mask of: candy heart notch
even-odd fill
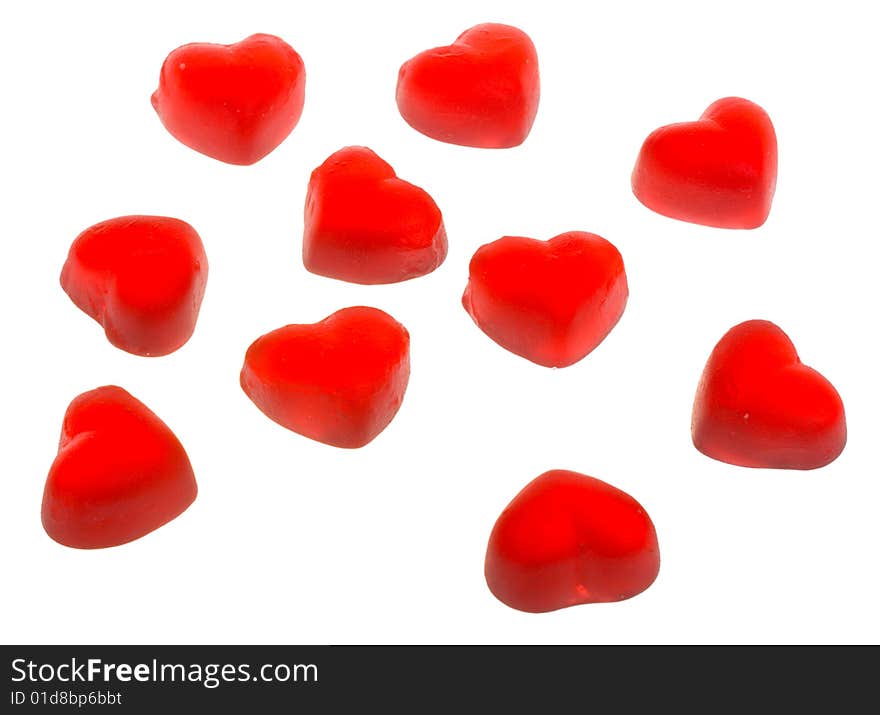
[[[501,601],[512,608],[535,613],[551,611],[575,605],[625,600],[642,592],[653,583],[659,573],[660,557],[656,533],[651,519],[638,502],[626,493],[600,480],[567,470],[551,470],[534,479],[509,503],[496,522],[489,539],[485,562],[485,577],[490,590]]]
[[[699,121],[668,125],[654,131],[643,144],[632,175],[632,188],[636,197],[649,209],[671,218],[714,227],[734,229],[752,229],[760,226],[767,220],[775,190],[777,174],[777,142],[774,128],[766,112],[759,106],[745,99],[731,97],[718,100],[705,111]]]
[[[119,386],[105,386],[80,395],[71,402],[64,417],[58,454],[49,472],[42,501],[42,523],[50,538],[69,547],[91,549],[117,546],[142,537],[180,515],[196,498],[197,486],[187,454],[171,430],[143,404]]]
[[[716,460],[746,467],[808,470],[824,466],[836,459],[845,447],[847,434],[843,402],[832,384],[816,371],[802,364],[790,339],[780,328],[768,321],[752,320],[735,326],[723,336],[711,353],[698,387],[692,417],[692,436],[694,444],[700,452]]]
[[[72,244],[60,278],[62,288],[77,306],[103,326],[108,340],[118,348],[140,356],[159,356],[173,352],[187,342],[194,330],[207,280],[208,264],[202,243],[196,231],[188,224],[178,219],[155,216],[124,216],[99,223],[82,232]]]
[[[535,47],[527,34],[515,27],[491,23],[478,25],[462,33],[453,44],[424,51],[403,64],[399,72],[396,95],[399,111],[406,122],[417,131],[437,140],[454,144],[485,148],[505,148],[520,145],[529,134],[537,112],[540,92],[538,61]]]
[[[240,379],[242,389],[261,411],[278,424],[307,437],[336,447],[359,448],[373,440],[392,421],[402,402],[410,374],[409,335],[403,326],[383,311],[368,307],[349,307],[336,312],[318,323],[285,326],[257,339],[247,351]]]
[[[249,165],[258,161],[275,149],[291,132],[298,123],[303,109],[306,77],[303,61],[294,49],[278,37],[265,34],[255,34],[235,44],[192,43],[177,48],[168,55],[162,66],[158,88],[150,100],[165,128],[183,144],[203,154],[230,164]]]
[[[470,262],[470,277],[462,299],[463,306],[480,329],[502,347],[535,363],[549,367],[566,367],[584,358],[604,339],[620,319],[628,299],[628,288],[622,256],[610,242],[594,234],[575,231],[561,234],[547,241],[521,237],[507,236],[479,248]]]
[[[392,167],[366,147],[346,147],[333,154],[319,167],[312,172],[307,192],[302,253],[304,265],[312,273],[359,284],[382,284],[403,281],[430,273],[442,263],[447,253],[447,240],[440,209],[424,190],[397,177]]]

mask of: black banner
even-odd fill
[[[639,706],[695,707],[706,714],[738,705],[761,712],[772,706],[789,713],[796,702],[809,704],[811,712],[849,712],[846,702],[858,709],[873,709],[876,698],[869,690],[878,666],[877,649],[849,649],[842,660],[843,649],[753,648],[403,646],[3,646],[2,653],[7,681],[0,711],[9,712],[175,712],[216,707],[223,712],[273,712],[281,706],[303,712],[341,712],[343,708],[369,712],[434,712],[443,706],[470,713],[478,702],[520,711],[530,702],[541,715],[557,710],[628,712]]]

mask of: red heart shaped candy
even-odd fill
[[[305,267],[316,274],[361,284],[381,284],[402,281],[432,272],[443,262],[447,253],[447,240],[440,209],[424,190],[397,177],[392,167],[366,147],[346,147],[333,154],[319,167],[312,172],[307,192],[302,254]]]
[[[507,506],[496,522],[489,539],[485,563],[485,578],[492,593],[507,606],[527,612],[546,612],[580,604],[619,601],[639,594],[653,583],[659,571],[660,559],[656,533],[651,519],[638,502],[626,493],[600,480],[567,470],[551,470],[534,479]]]
[[[158,88],[152,96],[152,104],[166,129],[182,143],[203,154],[230,164],[247,165],[253,164],[274,150],[291,132],[299,121],[304,104],[305,72],[303,61],[294,49],[278,37],[265,34],[255,34],[235,44],[192,43],[182,46],[171,52],[163,63]]]
[[[77,306],[103,326],[108,339],[113,345],[131,353],[144,356],[166,355],[183,345],[193,333],[207,282],[208,265],[203,246],[198,234],[189,224],[174,218],[154,216],[124,216],[99,223],[82,232],[74,241],[62,270],[60,281],[63,289]]]
[[[240,378],[242,389],[261,411],[277,423],[304,436],[336,447],[359,448],[372,441],[391,421],[401,405],[410,374],[409,335],[403,326],[383,311],[368,307],[351,307],[340,310],[316,324],[289,325],[273,331],[256,340],[247,351]]]
[[[777,143],[774,128],[766,112],[759,106],[745,99],[731,97],[716,101],[703,114],[699,121],[668,125],[654,131],[643,144],[632,175],[632,187],[636,197],[647,207],[660,214],[684,221],[721,228],[750,229],[760,227],[767,220],[775,190],[777,173]]]
[[[403,64],[399,72],[396,95],[399,111],[407,123],[418,131],[432,138],[449,143],[484,148],[504,148],[520,145],[529,133],[537,113],[540,91],[538,60],[534,45],[526,33],[514,27],[491,23],[478,25],[462,33],[453,44],[424,51]]]
[[[42,506],[42,522],[48,535],[56,541],[70,547],[91,549],[120,545],[141,537],[165,524],[182,513],[196,498],[197,486],[187,454],[175,435],[153,412],[123,389],[115,386],[105,386],[80,395],[71,402],[64,417],[58,454],[49,472],[45,487]]]
[[[832,384],[818,372],[802,364],[790,339],[780,328],[768,321],[752,320],[735,326],[723,336],[711,353],[698,387],[692,415],[692,439],[698,450],[717,460],[745,467],[792,469],[813,469],[827,465],[840,454],[846,443],[846,423],[842,400]]]
[[[564,367],[581,360],[605,338],[621,317],[628,299],[628,288],[622,256],[611,243],[597,235],[578,231],[561,234],[545,242],[529,238],[508,236],[483,246],[475,253],[470,263],[470,278],[461,302],[479,327],[498,344],[516,354],[546,367]]]

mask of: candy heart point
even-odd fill
[[[581,360],[601,343],[621,317],[628,297],[628,289],[622,257],[613,245],[598,235],[575,231],[562,234],[547,241],[511,236],[504,237],[477,250],[470,263],[469,281],[462,298],[462,304],[474,321],[493,341],[516,354],[546,367],[565,367]]]
[[[75,304],[104,327],[107,338],[113,345],[131,353],[144,356],[157,356],[171,353],[186,343],[194,331],[207,280],[208,265],[201,239],[190,225],[177,219],[155,216],[124,216],[99,223],[82,232],[72,244],[60,278],[61,286]]]
[[[314,274],[361,284],[383,284],[407,280],[430,273],[444,261],[447,254],[447,239],[441,213],[434,201],[424,190],[397,177],[392,167],[366,147],[346,147],[332,155],[312,173],[306,198],[302,254],[305,267]]]
[[[82,394],[71,403],[64,418],[58,453],[47,478],[42,505],[42,522],[49,536],[63,545],[87,549],[115,546],[137,539],[167,523],[183,512],[196,499],[197,487],[188,457],[174,434],[156,415],[122,388],[107,386]]]
[[[525,487],[502,512],[493,529],[487,548],[485,574],[488,586],[495,596],[510,607],[529,612],[545,612],[582,604],[620,601],[641,593],[653,583],[659,571],[659,549],[653,524],[643,508],[629,495],[597,479],[566,470],[552,470],[541,475]]]
[[[299,121],[303,109],[305,88],[305,69],[301,58],[286,42],[272,35],[256,34],[230,45],[195,43],[182,46],[170,53],[163,64],[158,88],[151,97],[151,102],[165,128],[182,143],[203,154],[230,164],[249,165],[258,161],[275,149],[291,132]]]
[[[343,309],[315,324],[289,325],[262,336],[248,348],[240,379],[242,389],[261,411],[278,424],[309,438],[337,447],[358,448],[366,445],[386,428],[400,408],[409,378],[409,335],[404,327],[387,314],[374,308],[355,307]]]
[[[846,422],[842,400],[832,384],[816,370],[802,364],[788,336],[779,328],[768,321],[754,320],[735,326],[717,344],[708,361],[697,390],[692,419],[692,440],[699,451],[717,460],[745,467],[807,470],[826,466],[840,455],[846,443]]]
[[[399,71],[396,97],[401,115],[410,126],[429,137],[449,143],[484,148],[505,148],[520,145],[528,135],[537,113],[540,90],[537,56],[534,46],[528,36],[519,29],[505,25],[488,23],[473,27],[460,35],[452,45],[427,50],[406,62]]]
[[[768,217],[775,191],[777,168],[777,142],[772,123],[764,110],[745,99],[730,97],[713,102],[698,121],[668,125],[653,132],[644,142],[632,174],[632,188],[635,195],[645,206],[660,214],[681,220],[720,228],[751,229],[761,226]]]

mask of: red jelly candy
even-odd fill
[[[381,310],[368,307],[351,307],[336,312],[318,323],[282,327],[259,338],[248,349],[241,374],[241,386],[250,399],[272,420],[293,431],[320,442],[343,448],[359,448],[372,441],[391,421],[401,405],[410,374],[409,335],[403,326]]]
[[[69,547],[92,549],[120,545],[141,537],[165,524],[182,513],[196,498],[197,486],[187,454],[174,434],[153,412],[123,389],[115,386],[106,386],[79,395],[69,406],[63,421],[59,450],[46,482],[42,506],[42,523],[49,537]]]
[[[774,128],[766,112],[756,104],[742,98],[725,98],[715,102],[705,111],[699,121],[669,125],[654,131],[644,142],[632,175],[632,187],[636,197],[651,210],[675,219],[721,228],[750,229],[760,227],[767,220],[775,190],[777,171],[777,144]]]
[[[347,147],[333,154],[319,167],[312,172],[306,200],[303,258],[306,269],[317,274],[360,284],[381,284],[402,281],[432,272],[443,262],[447,253],[447,240],[440,209],[424,190],[397,177],[392,167],[366,147]]]
[[[490,535],[485,562],[485,578],[492,593],[507,606],[527,612],[546,612],[580,604],[618,601],[633,597],[648,588],[655,581],[660,565],[659,549],[653,522],[639,503],[626,493],[597,479],[567,470],[551,470],[536,478],[519,493],[500,515]]]
[[[529,133],[537,112],[540,90],[537,54],[529,37],[517,28],[499,24],[480,24],[461,34],[452,45],[424,51],[406,62],[399,71],[396,97],[399,110],[406,122],[416,130],[432,138],[449,143],[484,148],[505,148],[520,145]]]
[[[295,50],[278,37],[265,34],[255,34],[237,43],[226,45],[203,43],[187,44],[171,52],[162,65],[158,90],[152,95],[152,104],[167,130],[182,143],[199,152],[224,162],[241,165],[253,164],[274,150],[291,132],[299,121],[304,104],[305,70],[303,62]]]
[[[825,466],[839,456],[846,443],[846,423],[842,401],[832,384],[816,371],[802,364],[790,339],[780,328],[768,321],[753,320],[739,324],[725,334],[711,353],[698,387],[692,418],[692,438],[697,449],[709,457],[728,463],[747,467],[793,469],[812,469]]]
[[[479,327],[498,344],[516,354],[546,367],[564,367],[581,360],[605,338],[621,317],[628,297],[628,289],[622,256],[612,244],[599,236],[583,232],[567,232],[545,242],[528,238],[507,236],[481,247],[471,259],[469,281],[462,300],[464,307]]]
[[[125,216],[104,221],[82,232],[72,244],[60,278],[62,288],[76,305],[102,325],[110,342],[125,351],[144,356],[158,356],[170,353],[182,346],[193,333],[207,281],[208,265],[202,243],[194,228],[179,219],[154,216]]]

